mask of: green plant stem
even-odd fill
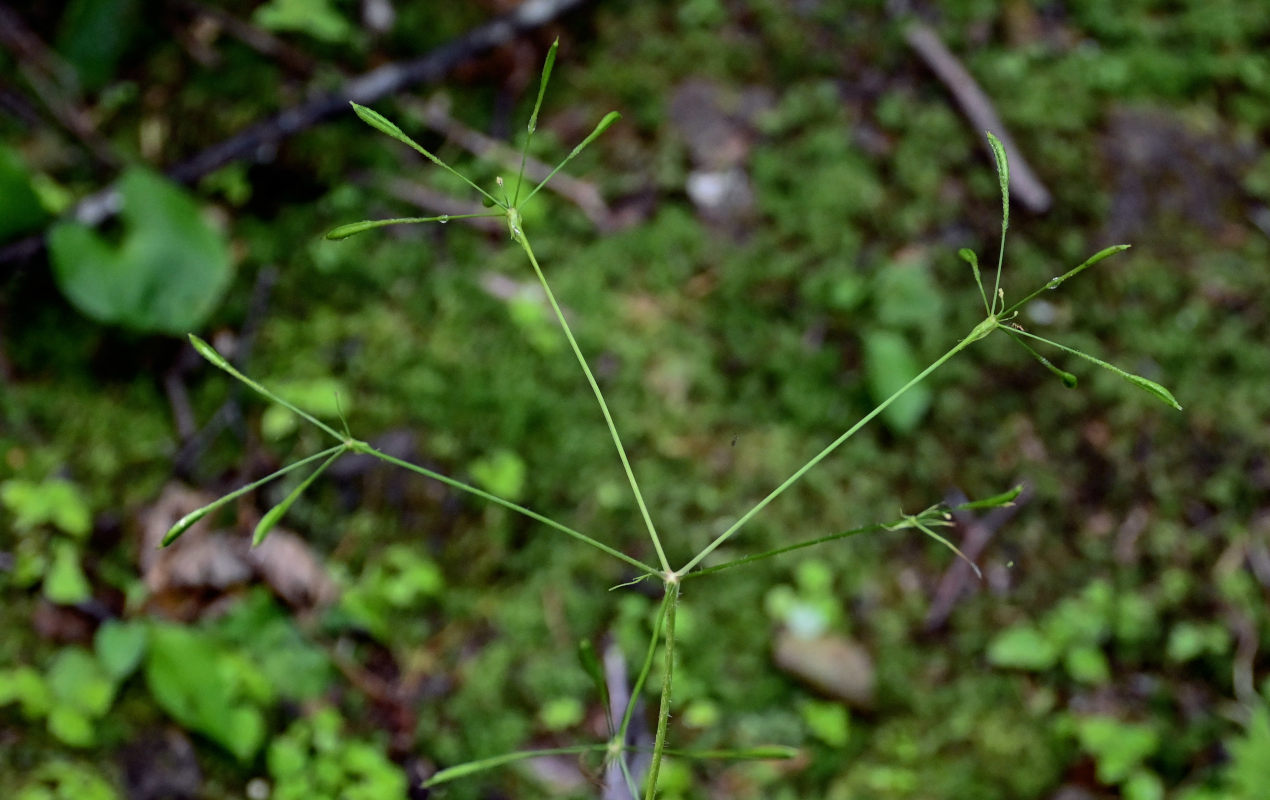
[[[520,505],[475,487],[407,461],[392,456],[362,443],[356,450],[433,479],[453,488],[469,493],[540,522],[623,561],[646,574],[657,574],[655,568],[569,527]]]
[[[670,706],[673,677],[675,634],[676,610],[681,585],[677,580],[666,584],[667,607],[665,613],[664,635],[666,656],[654,746],[645,795],[645,800],[654,800],[656,792],[661,764],[664,754]]]
[[[522,228],[513,223],[510,227],[513,235],[527,255],[534,270],[599,405],[632,490],[663,571],[669,573],[670,567],[654,524],[607,404],[595,378],[550,287]]]
[[[649,644],[639,673],[634,684],[616,737],[625,747],[629,726],[633,717],[635,708],[651,670],[653,661],[670,601],[667,594],[660,605],[657,618],[654,622]]]
[[[789,552],[814,546],[825,543],[866,533],[890,530],[885,523],[875,523],[874,524],[835,533],[809,540],[747,556],[731,561],[691,572],[683,575],[683,580],[697,578],[716,573]]]
[[[603,743],[526,751],[519,751],[461,764],[439,771],[423,783],[423,787],[428,788],[466,776],[518,761],[547,756],[582,754],[605,750]]]
[[[1129,244],[1119,244],[1105,248],[1087,259],[1078,266],[1058,277],[1052,279],[1019,301],[1002,311],[998,316],[1002,318],[1008,318],[1010,314],[1021,308],[1033,299],[1046,291],[1055,289],[1063,283],[1088,268],[1110,256],[1130,248]]]
[[[996,317],[989,316],[972,330],[970,334],[867,414],[800,468],[717,537],[679,570],[679,575],[685,575],[711,553],[729,539],[743,526],[771,502],[779,496],[896,400],[969,345],[989,334],[996,326]]]

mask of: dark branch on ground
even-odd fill
[[[346,110],[350,101],[367,105],[410,86],[437,82],[462,62],[502,45],[561,16],[588,0],[525,0],[511,12],[479,27],[417,59],[386,64],[350,80],[341,88],[285,110],[201,152],[166,171],[167,177],[188,185],[226,165],[245,158],[261,160],[269,157],[284,140]],[[121,206],[118,192],[112,185],[80,201],[69,215],[83,224],[96,225],[116,214]],[[37,234],[0,248],[0,264],[12,265],[35,256],[45,247],[44,234]]]

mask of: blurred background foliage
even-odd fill
[[[524,222],[610,401],[673,561],[680,562],[978,320],[979,299],[957,248],[995,253],[999,218],[996,178],[977,131],[904,37],[906,23],[923,19],[979,82],[1053,199],[1046,210],[1015,208],[1003,285],[1014,299],[1110,243],[1135,245],[1032,307],[1020,322],[1169,385],[1184,414],[1078,362],[1075,392],[997,338],[950,365],[770,507],[726,549],[733,556],[912,512],[944,498],[1028,486],[1013,514],[960,519],[953,539],[974,547],[986,578],[978,583],[942,549],[911,533],[857,538],[688,584],[672,738],[678,746],[798,745],[795,762],[696,767],[673,761],[662,776],[665,798],[1257,798],[1270,783],[1267,587],[1270,583],[1270,4],[1232,0],[893,3],[820,0],[587,2],[530,33],[373,104],[446,159],[488,184],[515,168],[475,157],[481,135],[515,143],[550,40],[562,43],[534,154],[556,161],[610,108],[625,117],[570,167],[570,190],[539,195]],[[0,795],[23,798],[403,797],[437,767],[517,748],[602,740],[604,712],[574,654],[587,637],[638,663],[657,598],[608,560],[518,516],[351,457],[306,493],[260,553],[244,546],[256,518],[294,484],[269,485],[159,556],[154,533],[199,503],[323,447],[320,435],[203,364],[180,336],[199,332],[256,379],[384,449],[500,492],[642,558],[648,546],[595,405],[506,232],[459,224],[391,229],[332,244],[319,235],[356,218],[465,212],[473,201],[455,181],[344,112],[184,185],[160,175],[254,123],[381,64],[418,57],[517,6],[517,2],[77,0],[0,6],[0,238]],[[439,797],[596,797],[597,764],[568,759],[530,763],[452,785]],[[112,218],[99,225],[67,218],[70,208],[118,179]]]

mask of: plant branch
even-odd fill
[[[438,481],[448,486],[484,499],[542,523],[619,559],[646,574],[657,574],[656,569],[595,539],[554,520],[525,507],[437,472],[390,455],[361,442],[356,450]]]
[[[673,680],[676,611],[681,584],[676,582],[666,584],[666,601],[664,633],[666,655],[655,740],[644,800],[654,800],[662,760],[664,755]]]
[[[600,407],[615,447],[627,477],[663,571],[669,573],[670,567],[654,524],[607,404],[595,378],[549,285],[523,230],[513,220],[510,226],[514,237],[525,251],[593,393]]]
[[[774,500],[896,400],[927,377],[951,358],[975,341],[991,332],[995,325],[995,318],[989,317],[992,322],[991,327],[981,323],[965,338],[867,414],[800,468],[735,522],[679,570],[679,574],[686,574],[711,553],[734,535],[737,531]]]

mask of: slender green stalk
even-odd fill
[[[513,752],[461,764],[441,770],[422,783],[423,788],[430,788],[460,778],[508,764],[529,759],[555,755],[568,755],[601,752],[606,748],[604,744],[591,744],[565,747]]]
[[[668,600],[665,618],[664,633],[666,655],[656,734],[645,794],[645,800],[654,800],[656,792],[661,763],[664,756],[673,679],[676,610],[681,584],[677,581],[666,583],[666,596]]]
[[[233,365],[206,342],[193,334],[189,334],[189,339],[192,345],[199,354],[215,366],[221,369],[266,398],[286,408],[342,442],[346,438],[331,427],[281,397],[236,369]]]
[[[640,672],[633,686],[622,721],[617,734],[617,740],[625,745],[630,724],[637,704],[649,675],[665,619],[671,602],[670,595],[666,594],[659,608],[658,615],[654,623],[651,637]]]
[[[625,449],[605,399],[562,311],[549,285],[523,230],[519,225],[511,224],[510,231],[527,255],[553,310],[580,365],[599,405],[662,568],[665,573],[670,573],[670,567],[654,524],[631,466]]]
[[[1016,303],[1001,312],[1000,317],[1008,318],[1010,314],[1021,308],[1034,298],[1046,291],[1057,289],[1060,285],[1081,272],[1110,256],[1130,248],[1129,244],[1120,244],[1107,247],[1093,255],[1076,267],[1060,276],[1052,279]]]
[[[357,450],[385,461],[433,479],[453,488],[469,493],[533,519],[600,550],[647,574],[657,574],[655,568],[569,527],[520,505],[475,487],[410,462],[397,458],[366,445]]]
[[[723,544],[771,502],[784,492],[897,399],[928,376],[963,349],[992,331],[996,325],[995,317],[990,316],[972,330],[970,334],[867,414],[800,468],[735,522],[679,570],[680,575],[686,574],[717,548]]]
[[[434,222],[445,223],[452,220],[493,217],[503,216],[503,211],[461,214],[446,214],[429,217],[416,217],[367,220],[341,225],[325,234],[325,238],[329,240],[341,240],[365,231],[387,226],[401,224],[412,224]]]
[[[839,532],[794,544],[743,557],[735,560],[687,573],[682,576],[684,580],[693,579],[723,571],[789,552],[814,546],[825,543],[866,533],[892,529],[881,523],[875,523],[870,525]]]
[[[622,117],[617,111],[611,111],[604,116],[593,131],[581,142],[526,196],[524,203],[527,203],[535,195],[562,169],[576,157],[611,125]]]

